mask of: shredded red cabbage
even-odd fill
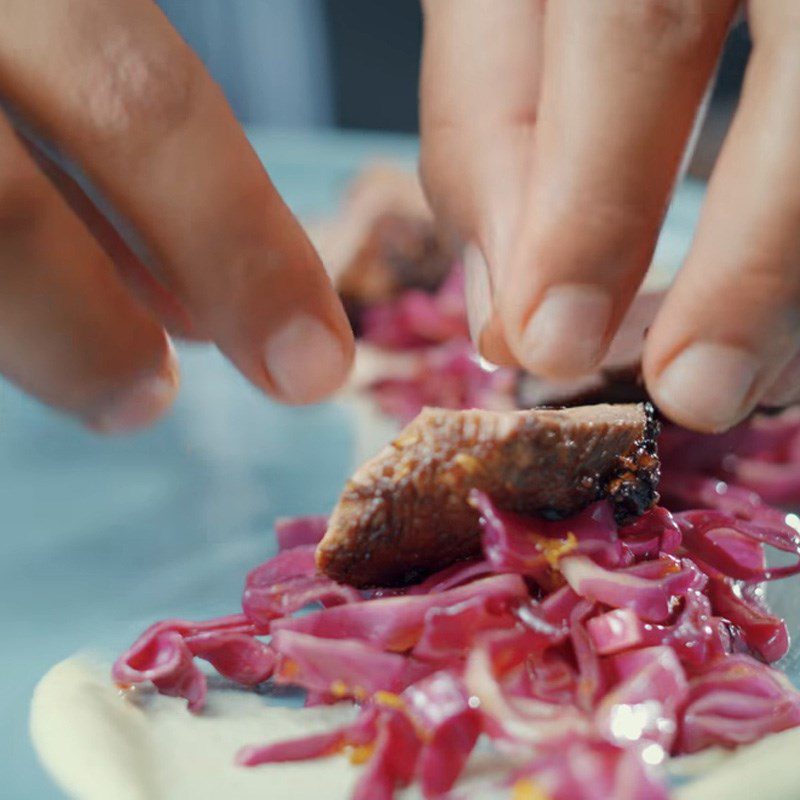
[[[649,765],[649,759],[655,745],[635,744],[619,747],[596,737],[580,737],[543,746],[535,757],[508,782],[518,797],[543,797],[549,800],[573,800],[577,798],[588,800],[606,800],[610,798],[624,798],[628,800],[667,800],[668,792]]]
[[[200,711],[204,705],[207,691],[206,678],[193,661],[196,656],[209,661],[222,675],[245,685],[255,685],[268,679],[273,673],[276,657],[272,648],[255,637],[257,629],[244,614],[239,614],[198,623],[179,620],[167,620],[151,625],[115,663],[112,670],[113,679],[122,687],[150,681],[162,694],[185,698],[191,711]]]
[[[327,517],[322,515],[288,518],[281,518],[276,520],[274,528],[279,551],[283,551],[305,545],[317,545],[322,538],[327,526]]]
[[[247,576],[242,602],[243,611],[263,634],[268,631],[273,620],[282,618],[315,602],[319,602],[326,606],[359,601],[362,597],[353,588],[336,583],[322,575],[317,574],[314,557],[315,545],[301,545],[283,552],[251,571]]]
[[[364,310],[361,322],[361,335],[363,339],[375,345],[389,349],[405,349],[423,347],[450,341],[454,339],[469,339],[469,333],[464,295],[464,274],[461,264],[455,264],[449,275],[438,289],[432,293],[416,289],[406,290],[392,300],[372,305]]]
[[[207,681],[194,659],[203,658],[230,680],[249,686],[269,680],[305,688],[310,704],[356,701],[361,707],[355,721],[334,731],[293,741],[243,747],[238,763],[251,766],[347,753],[355,763],[366,762],[354,798],[391,798],[396,790],[415,781],[426,798],[442,797],[453,789],[479,741],[495,747],[517,764],[504,784],[529,795],[574,800],[604,797],[667,798],[662,765],[668,757],[713,746],[733,747],[800,724],[800,694],[781,673],[767,665],[787,653],[787,626],[770,612],[763,600],[762,582],[796,573],[799,565],[768,569],[765,544],[800,558],[800,538],[776,511],[743,514],[717,508],[671,513],[658,506],[630,525],[619,528],[607,503],[599,502],[569,520],[545,521],[498,510],[487,496],[475,492],[470,501],[481,511],[484,559],[450,567],[406,589],[357,591],[315,573],[313,552],[324,526],[319,517],[280,522],[280,553],[247,575],[241,614],[201,623],[170,619],[150,627],[116,663],[112,675],[121,686],[151,682],[161,693],[185,698],[191,711],[202,711]]]
[[[439,345],[431,346],[418,351],[409,373],[401,377],[395,375],[378,378],[369,384],[368,389],[383,413],[404,423],[414,418],[425,405],[449,408],[483,408],[500,411],[513,409],[515,404],[513,395],[516,385],[516,372],[508,368],[485,369],[467,338],[457,338]]]
[[[783,515],[772,506],[797,507],[800,503],[800,411],[791,409],[771,417],[755,416],[725,434],[713,435],[699,434],[670,424],[664,425],[659,441],[659,451],[662,463],[662,480],[660,488],[663,502],[673,509],[716,509],[746,519],[779,522]]]
[[[771,732],[800,725],[800,695],[780,672],[743,654],[736,654],[724,659],[719,659],[704,667],[690,680],[688,694],[682,713],[679,746],[681,752],[695,752],[711,745],[731,746],[751,742]]]

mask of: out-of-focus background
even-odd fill
[[[417,0],[197,0],[160,0],[161,7],[198,53],[224,89],[236,113],[244,124],[289,127],[333,127],[351,129],[414,132],[417,128],[417,80],[422,31],[421,13]],[[731,31],[708,114],[689,172],[698,177],[708,176],[734,109],[751,44],[746,27],[742,22]]]

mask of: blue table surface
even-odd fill
[[[0,385],[0,503],[5,521],[0,546],[0,797],[21,800],[60,797],[37,763],[27,735],[27,706],[35,683],[51,665],[82,647],[94,647],[110,653],[126,645],[144,625],[163,616],[207,617],[236,610],[244,572],[272,552],[271,525],[277,515],[329,511],[352,465],[354,429],[346,408],[332,404],[301,410],[279,407],[256,392],[212,348],[182,347],[183,388],[173,412],[154,429],[128,438],[97,439],[70,421],[28,399],[6,384]],[[362,134],[253,131],[249,135],[281,192],[296,212],[307,217],[330,210],[342,188],[364,161],[382,155],[413,162],[417,143],[411,138]],[[659,252],[672,260],[681,256],[701,194],[699,187],[688,187],[674,211]]]

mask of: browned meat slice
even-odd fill
[[[471,488],[484,490],[501,508],[551,517],[569,516],[601,497],[611,498],[621,518],[640,514],[655,502],[659,467],[655,449],[656,426],[649,405],[602,405],[570,409],[497,412],[426,409],[404,429],[398,438],[360,468],[349,481],[331,517],[327,531],[317,551],[318,568],[335,579],[358,586],[403,584],[479,552],[480,531],[478,514],[466,501]]]
[[[338,277],[337,288],[350,318],[356,328],[363,308],[391,299],[404,290],[415,288],[433,292],[440,286],[452,267],[453,254],[443,247],[436,235],[432,221],[426,218],[388,212],[378,217],[373,223],[360,247]]]

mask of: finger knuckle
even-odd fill
[[[144,40],[124,31],[106,40],[98,50],[85,73],[83,88],[88,134],[100,142],[118,148],[149,147],[181,127],[191,115],[194,107],[198,71],[193,57],[187,48],[176,47],[172,41]]]

